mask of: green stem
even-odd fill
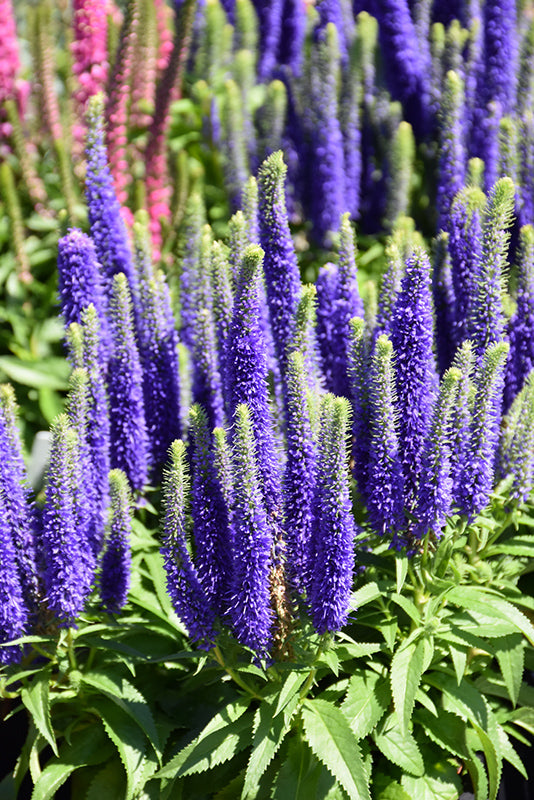
[[[77,670],[78,668],[75,654],[74,641],[73,628],[69,627],[67,631],[67,650],[69,663],[72,670]]]
[[[224,671],[231,677],[234,682],[250,695],[256,699],[261,700],[264,698],[245,682],[237,672],[227,665],[226,666],[221,650],[217,644],[212,651],[217,661]]]

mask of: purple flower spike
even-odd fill
[[[263,252],[257,245],[249,245],[245,251],[240,274],[229,337],[227,357],[228,379],[232,409],[245,402],[249,407],[257,446],[257,459],[265,501],[269,515],[278,515],[280,511],[281,495],[279,459],[271,419],[267,381],[267,359],[266,346],[261,327],[258,297],[258,284]]]
[[[464,127],[465,113],[464,92],[463,83],[458,74],[451,70],[446,75],[439,117],[440,129],[440,144],[439,175],[437,191],[438,219],[438,229],[448,230],[448,223],[451,207],[455,197],[465,184],[466,168],[466,156]]]
[[[529,225],[521,228],[519,253],[518,274],[517,307],[515,313],[509,322],[508,330],[510,345],[510,353],[507,365],[504,408],[508,409],[516,395],[520,392],[527,376],[534,367],[534,228]]]
[[[448,251],[449,235],[442,231],[434,241],[433,254],[432,290],[436,321],[436,350],[439,372],[441,376],[451,364],[455,349],[454,329],[455,325],[455,300],[450,259]]]
[[[100,553],[101,543],[101,509],[98,501],[97,486],[88,438],[89,420],[89,377],[87,371],[83,368],[75,368],[70,376],[69,387],[69,394],[67,400],[67,411],[70,423],[77,435],[78,443],[78,467],[79,475],[83,477],[76,489],[78,512],[78,531],[83,547],[92,557],[92,563],[91,567],[94,571],[96,559]]]
[[[287,433],[287,458],[284,475],[284,526],[286,533],[286,561],[288,576],[291,585],[302,594],[310,583],[309,564],[316,470],[316,449],[313,437],[307,395],[306,376],[304,359],[300,353],[294,352],[288,357],[287,376],[286,427]]]
[[[433,352],[433,314],[430,284],[430,264],[425,251],[417,248],[413,257],[407,258],[405,276],[402,282],[402,287],[393,311],[391,339],[395,353],[395,367],[399,420],[399,446],[404,478],[404,499],[405,509],[411,511],[415,501],[420,474],[424,445],[431,421],[436,373]]]
[[[335,318],[335,349],[337,353],[337,361],[334,378],[334,393],[338,395],[350,396],[348,373],[348,357],[350,346],[350,320],[355,317],[363,317],[364,313],[363,303],[359,293],[356,260],[356,248],[354,235],[348,212],[341,217],[338,272],[339,278]]]
[[[164,479],[164,496],[165,516],[163,546],[161,551],[163,556],[167,575],[167,589],[177,614],[185,625],[192,639],[200,643],[201,647],[208,649],[212,648],[215,635],[215,614],[201,585],[196,568],[191,559],[187,545],[187,508],[189,500],[189,479],[185,446],[180,439],[171,444],[170,453],[171,461]]]
[[[234,509],[233,513],[234,535],[234,564],[233,583],[230,612],[235,634],[238,641],[254,650],[260,656],[266,655],[272,636],[273,616],[270,604],[270,585],[273,542],[269,527],[260,484],[261,479],[256,456],[257,451],[254,434],[252,414],[246,405],[237,405],[234,421],[233,458],[234,486]]]
[[[109,473],[109,480],[111,507],[111,516],[110,527],[102,562],[102,568],[100,578],[100,595],[104,606],[109,613],[118,613],[126,605],[131,577],[131,553],[130,549],[131,527],[131,501],[127,478],[121,470],[115,469]]]
[[[87,150],[86,196],[91,237],[94,243],[97,259],[102,267],[106,284],[105,289],[109,298],[112,288],[112,281],[115,274],[125,273],[133,297],[137,297],[137,281],[125,226],[113,184],[113,179],[108,165],[105,142],[103,115],[103,95],[95,95],[89,99]]]
[[[360,495],[365,499],[368,479],[369,451],[370,442],[369,421],[369,398],[368,393],[369,355],[365,332],[364,320],[360,318],[354,318],[350,323],[350,333],[351,337],[348,368],[351,388],[351,396],[353,411],[353,446],[352,450],[353,464],[353,472]]]
[[[474,356],[472,343],[466,339],[458,350],[454,359],[453,366],[460,370],[461,376],[458,386],[456,403],[451,420],[451,429],[453,433],[451,445],[451,471],[453,498],[457,506],[456,500],[462,493],[464,464],[468,461],[471,433],[471,421],[474,390],[472,376],[474,365]]]
[[[284,163],[282,153],[278,151],[270,156],[260,168],[258,177],[261,245],[265,253],[264,267],[271,324],[276,352],[282,374],[284,373],[288,346],[294,334],[295,320],[301,289],[300,276],[288,222],[285,200],[284,183],[287,169]]]
[[[260,238],[258,216],[258,186],[256,180],[252,175],[248,179],[243,191],[243,212],[245,217],[248,236],[248,240],[250,244],[260,244]]]
[[[291,70],[294,76],[298,77],[301,73],[301,68],[307,21],[306,16],[306,5],[304,0],[284,0],[283,12],[281,28],[281,36],[279,50],[279,60],[280,64],[287,64]]]
[[[317,11],[319,15],[319,20],[314,32],[315,41],[323,41],[328,35],[326,31],[329,24],[333,25],[337,31],[339,52],[343,66],[347,66],[348,62],[348,48],[345,34],[344,17],[340,0],[318,0],[315,5]]]
[[[503,422],[503,432],[499,448],[498,469],[501,477],[505,477],[510,475],[514,477],[511,495],[520,502],[525,502],[532,491],[534,480],[534,369],[527,377],[521,391],[515,399]]]
[[[13,388],[8,384],[1,384],[0,389],[0,489],[3,493],[4,515],[10,527],[10,533],[25,603],[32,611],[36,609],[39,597],[39,590],[36,560],[36,544],[34,540],[32,513],[29,490],[17,423],[17,407]]]
[[[477,353],[480,359],[488,346],[502,340],[505,333],[505,318],[502,304],[503,282],[507,267],[508,246],[515,199],[515,188],[511,179],[506,177],[499,180],[492,189],[483,226],[482,255],[479,273],[476,277],[477,283],[469,327],[470,337],[473,341]]]
[[[232,573],[231,544],[229,513],[224,494],[217,474],[206,412],[198,405],[194,405],[189,413],[193,452],[193,469],[191,509],[194,525],[195,550],[199,579],[211,607],[221,616],[225,616],[228,606]]]
[[[403,507],[403,482],[396,421],[398,412],[393,365],[393,350],[391,342],[385,335],[381,335],[376,342],[371,366],[369,396],[369,457],[367,469],[366,503],[371,524],[378,533],[394,536],[404,525]]]
[[[476,383],[476,392],[474,401],[469,448],[464,464],[459,494],[456,499],[460,509],[471,521],[487,505],[493,486],[495,459],[499,435],[504,377],[504,368],[509,348],[508,343],[498,342],[489,346],[484,355]]]
[[[71,229],[68,234],[59,240],[57,265],[59,282],[59,291],[62,315],[66,327],[73,322],[81,323],[82,310],[92,303],[100,316],[101,324],[105,327],[105,315],[106,303],[103,292],[101,271],[101,267],[97,259],[95,247],[91,238],[77,229]],[[105,333],[102,337],[104,345],[106,338]]]
[[[373,10],[379,22],[380,50],[385,63],[387,79],[394,97],[403,103],[407,120],[411,123],[415,131],[420,134],[428,128],[427,110],[429,89],[424,71],[425,67],[425,60],[419,46],[416,29],[411,17],[407,0],[382,0]]]
[[[516,97],[518,60],[519,50],[518,44],[516,0],[486,0],[484,7],[484,48],[485,67],[484,76],[485,84],[483,88],[486,103],[492,100],[498,101],[504,114],[509,114],[514,110]]]
[[[346,399],[327,395],[323,401],[319,445],[317,485],[315,502],[310,575],[309,603],[312,620],[316,631],[320,634],[339,631],[348,620],[350,594],[352,586],[354,567],[354,541],[356,530],[350,497],[347,452],[347,437],[349,428],[350,406]]]
[[[197,288],[202,230],[205,220],[205,212],[202,198],[195,193],[188,198],[183,226],[183,254],[179,267],[180,331],[181,341],[192,350],[195,323]]]
[[[0,564],[0,645],[23,636],[26,632],[28,623],[28,610],[25,603],[17,563],[17,556],[15,548],[5,495],[3,489],[0,492],[0,550],[2,557]],[[0,664],[6,664],[18,661],[21,656],[21,650],[18,646],[0,647]]]
[[[339,268],[334,264],[328,263],[320,268],[316,283],[317,295],[317,337],[320,350],[323,372],[325,376],[327,389],[332,392],[337,379],[335,374],[337,353],[335,340],[337,305],[339,290]]]
[[[444,374],[435,408],[430,432],[422,462],[423,466],[423,477],[419,487],[416,515],[418,519],[415,529],[416,536],[423,537],[430,530],[437,537],[441,536],[441,531],[451,510],[453,482],[451,476],[451,422],[457,397],[458,384],[461,379],[461,371],[453,367]]]
[[[361,129],[360,110],[362,91],[362,81],[358,49],[354,45],[351,51],[351,62],[350,67],[342,76],[342,85],[339,116],[343,138],[345,174],[344,178],[345,188],[345,207],[350,213],[351,219],[358,219],[360,214],[360,200],[362,165]]]
[[[207,308],[201,308],[197,313],[194,349],[195,366],[193,388],[193,396],[196,402],[203,406],[208,414],[210,428],[223,426],[225,418],[224,413],[223,386],[218,360],[216,335],[213,317],[211,310]]]
[[[336,28],[330,23],[326,28],[324,40],[318,42],[313,51],[314,57],[312,65],[312,93],[313,113],[312,144],[314,168],[312,178],[312,215],[315,233],[319,242],[326,244],[330,242],[332,233],[338,230],[341,215],[345,210],[345,184],[343,139],[339,119],[338,89],[339,77],[339,54]]]
[[[110,359],[108,384],[110,415],[110,458],[112,467],[122,469],[127,476],[133,490],[141,491],[147,480],[149,443],[147,434],[143,396],[143,379],[139,355],[133,329],[132,306],[126,275],[120,274],[114,277],[110,306],[112,325],[113,348]]]
[[[454,341],[457,348],[469,335],[469,324],[477,291],[477,282],[481,267],[482,251],[482,217],[486,202],[486,198],[478,188],[470,188],[459,193],[453,203],[448,229],[449,233],[448,245],[451,261],[451,276],[455,302]]]
[[[62,624],[72,625],[83,610],[89,592],[92,572],[89,568],[87,551],[81,539],[78,523],[78,513],[77,494],[81,477],[77,468],[78,452],[78,439],[76,433],[70,426],[66,415],[61,415],[52,428],[52,446],[46,482],[46,498],[43,510],[40,548],[44,567],[43,579],[46,605]]]
[[[260,57],[258,67],[258,76],[261,82],[265,82],[269,80],[277,63],[277,58],[281,34],[282,13],[284,0],[272,0],[268,3],[263,2],[263,0],[252,0],[258,14],[260,27]]]

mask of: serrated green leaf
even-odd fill
[[[408,555],[404,552],[402,553],[397,553],[395,557],[396,571],[396,589],[397,593],[400,593],[404,584],[407,575],[408,569]]]
[[[299,738],[293,738],[289,743],[288,753],[275,781],[272,792],[272,800],[310,800],[310,798],[324,798],[336,783],[334,778],[328,771],[316,758],[311,751],[306,742]]]
[[[401,608],[402,608],[409,617],[418,625],[421,623],[421,616],[420,612],[412,601],[402,595],[395,593],[391,593],[390,599]]]
[[[458,685],[460,684],[463,678],[467,661],[467,650],[458,647],[451,643],[449,646],[449,650],[455,671]]]
[[[481,727],[476,724],[475,729],[482,747],[484,753],[489,782],[489,800],[496,800],[497,795],[500,783],[502,768],[502,757],[498,748],[498,735],[495,727],[495,736],[491,736]]]
[[[488,723],[488,708],[482,695],[471,683],[465,680],[459,685],[452,676],[441,673],[434,673],[427,677],[427,681],[443,692],[443,707],[447,710],[452,712],[478,726],[487,729]]]
[[[517,708],[508,717],[509,721],[525,729],[534,737],[534,708]]]
[[[84,673],[82,677],[83,683],[96,689],[110,699],[131,717],[146,735],[159,759],[161,758],[161,749],[158,734],[150,708],[142,694],[131,684],[125,679],[118,675],[113,678],[108,674],[95,672]]]
[[[514,707],[517,702],[522,681],[525,657],[524,640],[521,634],[513,634],[499,639],[498,644],[495,649],[495,653],[508,693]]]
[[[48,763],[35,783],[31,800],[52,800],[56,795],[57,790],[61,787],[75,770],[85,766],[99,764],[108,759],[113,748],[100,723],[73,734],[70,745],[63,748],[58,759],[54,759]]]
[[[416,718],[427,736],[445,751],[462,758],[467,757],[467,750],[465,742],[465,723],[455,714],[439,708],[436,716],[425,709],[418,709]]]
[[[92,780],[84,800],[116,800],[124,795],[124,775],[120,766],[116,760],[111,760],[104,768],[100,770]]]
[[[383,645],[376,643],[369,643],[365,642],[361,643],[351,642],[342,642],[338,645],[336,645],[336,653],[340,661],[341,662],[364,657],[372,655],[382,649]]]
[[[197,737],[179,753],[154,776],[158,778],[180,776],[204,771],[215,765],[223,763],[232,758],[239,749],[246,745],[245,735],[250,743],[250,731],[252,727],[253,718],[252,714],[245,714],[250,704],[250,698],[241,698],[230,703],[214,716]]]
[[[351,678],[345,699],[342,704],[341,709],[358,739],[364,738],[372,731],[385,712],[391,700],[391,694],[388,679],[373,672],[365,672],[360,675],[355,675]]]
[[[421,776],[424,772],[424,762],[418,746],[412,735],[408,733],[404,734],[400,727],[396,713],[392,713],[388,718],[379,733],[374,734],[376,745],[386,758],[405,771],[416,776]]]
[[[497,725],[499,744],[499,749],[503,759],[507,761],[515,767],[526,780],[528,780],[528,774],[519,756],[511,743],[509,738],[501,725]]]
[[[50,745],[55,755],[58,755],[57,743],[51,722],[50,714],[49,683],[51,674],[49,669],[42,671],[35,676],[28,687],[23,687],[21,694],[21,700],[29,712],[37,729]]]
[[[303,723],[306,740],[317,757],[354,800],[370,800],[366,777],[357,738],[353,732],[348,721],[339,708],[325,701],[318,699],[310,699],[305,702],[302,712]]]
[[[376,583],[372,582],[363,586],[351,595],[350,605],[353,610],[357,610],[366,604],[371,602],[381,597],[382,597],[382,592]]]
[[[481,760],[478,756],[475,747],[480,747],[479,743],[473,747],[469,746],[468,750],[469,754],[469,758],[465,761],[472,783],[476,798],[488,798],[489,788],[487,775],[485,767]]]
[[[388,779],[384,776],[385,780],[381,783],[378,779],[378,775],[373,781],[373,800],[414,800],[399,783],[392,779]]]
[[[256,713],[254,739],[252,745],[252,751],[247,767],[242,794],[242,800],[252,800],[256,795],[259,782],[282,743],[290,727],[292,716],[299,700],[298,695],[294,694],[287,705],[286,704],[284,713],[278,716],[274,716],[274,706],[269,703],[262,703]]]
[[[449,600],[477,613],[492,617],[496,616],[511,623],[518,630],[534,645],[534,626],[522,612],[506,600],[497,594],[479,590],[473,587],[461,586],[450,590],[447,596]]]
[[[298,692],[308,677],[308,672],[291,671],[288,675],[279,694],[273,717],[275,717],[283,710],[294,695]]]
[[[424,775],[420,777],[414,777],[410,775],[403,775],[401,779],[402,785],[408,792],[410,797],[419,800],[457,800],[461,791],[461,783],[459,780],[455,782],[446,782],[434,777],[428,775]]]
[[[100,698],[94,698],[92,704],[102,719],[106,732],[116,747],[126,772],[126,793],[122,792],[126,800],[131,800],[134,796],[134,789],[136,785],[136,774],[143,762],[147,741],[143,733],[139,727],[131,724],[130,717],[111,701]]]
[[[415,696],[420,683],[423,672],[425,651],[424,641],[421,639],[403,644],[394,654],[391,665],[390,678],[393,698],[399,721],[401,731],[407,732],[415,700]]]

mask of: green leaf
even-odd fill
[[[489,789],[488,794],[489,800],[496,800],[497,795],[500,783],[502,768],[502,757],[498,749],[498,735],[496,725],[494,736],[490,736],[482,727],[475,725],[474,727],[482,748],[478,747],[477,750],[482,749],[484,753],[489,782]]]
[[[455,714],[439,708],[436,716],[425,709],[418,709],[416,718],[427,736],[445,751],[462,758],[467,757],[467,749],[465,743],[465,723]]]
[[[28,687],[23,687],[21,694],[21,700],[31,715],[37,729],[50,745],[55,755],[58,755],[57,743],[51,722],[50,713],[49,684],[51,673],[49,669],[42,671],[34,677]]]
[[[1,356],[0,361],[0,373],[3,372],[9,380],[34,388],[47,388],[57,390],[66,390],[68,386],[68,377],[70,370],[68,363],[63,359],[44,359],[37,362],[23,362],[14,356]],[[62,369],[58,369],[58,361],[61,361]]]
[[[94,698],[92,704],[102,719],[106,732],[116,747],[126,772],[127,782],[125,800],[131,800],[134,796],[134,790],[136,783],[136,775],[143,762],[147,740],[139,727],[131,724],[130,717],[111,701],[100,698]]]
[[[406,553],[397,553],[395,557],[396,571],[396,587],[397,593],[400,593],[404,584],[408,570],[408,558]]]
[[[401,729],[405,734],[408,730],[410,719],[415,700],[415,696],[421,680],[424,665],[425,649],[424,641],[421,637],[419,640],[405,643],[396,651],[392,659],[390,677],[393,698]]]
[[[534,708],[525,707],[516,709],[509,715],[508,720],[525,729],[534,737]]]
[[[273,712],[273,705],[269,703],[262,703],[256,712],[255,725],[255,733],[252,745],[253,749],[247,767],[242,794],[242,800],[250,800],[256,796],[257,788],[260,780],[282,743],[290,727],[291,719],[299,700],[298,696],[294,694],[291,700],[285,707],[285,714],[275,716]]]
[[[62,750],[60,757],[49,762],[35,783],[31,800],[51,800],[55,797],[58,790],[75,770],[85,766],[98,764],[108,759],[113,748],[104,732],[99,722],[72,735],[71,743]]]
[[[365,672],[360,675],[353,675],[350,681],[346,696],[341,707],[342,711],[348,720],[351,727],[358,739],[364,738],[372,731],[385,712],[391,700],[391,694],[388,680],[374,672]]]
[[[528,774],[519,756],[512,745],[509,738],[501,725],[497,725],[499,744],[499,750],[505,760],[514,766],[527,781],[528,779]]]
[[[310,798],[325,798],[329,791],[336,783],[333,777],[316,758],[306,743],[300,738],[295,737],[289,741],[288,755],[279,772],[274,785],[272,795],[272,800],[310,800]]]
[[[413,800],[412,796],[407,793],[400,783],[379,773],[373,780],[373,794],[374,800]],[[384,778],[381,782],[380,778]]]
[[[85,798],[85,800],[115,800],[124,796],[124,775],[119,763],[115,760],[111,760],[104,768],[99,771],[91,782]]]
[[[414,777],[410,775],[403,775],[401,779],[402,785],[409,794],[409,796],[417,800],[457,800],[461,791],[461,781],[451,782],[446,782],[434,777],[428,775],[424,775],[420,777]]]
[[[82,674],[82,682],[96,689],[110,699],[133,719],[145,734],[153,747],[159,760],[161,756],[161,751],[158,734],[150,708],[142,694],[131,684],[125,679],[120,676],[112,676],[96,672]]]
[[[302,713],[304,730],[307,742],[314,753],[354,800],[370,800],[366,777],[357,739],[341,710],[327,702],[319,699],[305,701]]]
[[[468,746],[469,758],[465,761],[472,783],[476,798],[487,798],[489,793],[489,788],[487,775],[485,767],[481,760],[478,756],[476,751],[476,747],[481,747],[479,741],[474,747]]]
[[[276,717],[287,705],[291,699],[299,690],[308,677],[308,673],[303,671],[291,671],[288,675],[281,689],[274,712],[273,717]]]
[[[440,673],[433,673],[426,678],[429,683],[443,692],[443,707],[447,710],[452,712],[476,725],[486,729],[488,725],[488,709],[482,694],[471,684],[465,679],[459,686],[453,676]]]
[[[403,733],[398,722],[397,714],[393,713],[386,720],[380,733],[373,734],[378,748],[388,760],[405,771],[416,776],[421,776],[424,772],[424,762],[418,746],[412,735],[408,733]]]
[[[463,678],[467,661],[467,650],[458,647],[451,643],[449,646],[449,650],[454,667],[458,685],[460,684]]]
[[[507,690],[513,705],[515,706],[518,700],[519,693],[521,686],[524,667],[525,654],[523,637],[519,634],[512,634],[500,639],[496,647],[495,652]]]
[[[396,593],[391,593],[390,599],[406,612],[406,614],[418,625],[421,623],[421,614],[413,602],[407,598]]]
[[[195,739],[167,763],[154,777],[159,778],[181,776],[205,771],[232,758],[245,745],[250,742],[250,730],[252,726],[253,718],[251,714],[245,714],[250,702],[250,698],[240,698],[236,701],[230,703],[214,716]]]
[[[366,584],[351,595],[350,605],[353,610],[357,610],[366,604],[382,597],[383,593],[376,583],[373,582]]]
[[[449,600],[458,604],[472,612],[479,613],[487,617],[499,617],[513,625],[534,645],[534,626],[522,612],[496,593],[479,590],[473,587],[461,586],[450,590],[447,595]]]

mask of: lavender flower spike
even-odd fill
[[[310,574],[310,545],[313,515],[313,501],[315,485],[317,454],[313,436],[307,397],[307,379],[304,360],[300,353],[294,352],[288,356],[287,373],[287,396],[286,413],[287,459],[285,467],[283,487],[284,499],[284,525],[286,532],[286,564],[290,583],[301,595],[309,584]]]
[[[518,59],[519,53],[517,27],[517,13],[515,0],[486,0],[484,7],[484,30],[485,58],[484,83],[483,90],[485,103],[494,100],[498,101],[502,109],[502,114],[509,114],[514,110],[516,97]]]
[[[368,514],[372,526],[379,533],[391,536],[397,533],[403,526],[403,482],[396,421],[398,413],[393,364],[393,350],[391,342],[385,335],[381,335],[376,342],[371,365],[368,414],[370,434],[366,492]]]
[[[218,479],[206,412],[196,403],[189,412],[191,427],[193,454],[193,470],[191,508],[194,526],[196,560],[199,579],[210,605],[221,617],[227,612],[232,574],[231,545],[229,514],[223,489]]]
[[[507,365],[505,393],[505,409],[509,408],[514,398],[521,390],[526,377],[534,367],[534,227],[530,225],[523,227],[520,232],[520,239],[518,273],[517,308],[508,325],[508,332],[510,344],[510,353]]]
[[[350,320],[355,317],[363,317],[364,313],[363,303],[360,296],[358,286],[354,232],[350,223],[349,213],[341,217],[338,272],[339,278],[338,293],[335,316],[335,322],[334,345],[337,355],[333,385],[335,394],[349,397],[350,393],[348,373],[348,358],[350,346]]]
[[[177,614],[185,625],[192,639],[207,649],[211,647],[216,634],[214,626],[215,622],[215,614],[200,583],[196,568],[191,559],[187,545],[187,508],[189,500],[189,479],[185,447],[181,440],[177,440],[170,446],[170,464],[164,478],[163,486],[165,514],[163,546],[161,550],[167,575],[167,589]]]
[[[472,375],[474,364],[473,345],[469,340],[465,340],[457,352],[452,365],[460,370],[461,376],[458,386],[457,398],[451,421],[451,429],[453,433],[451,449],[451,474],[453,485],[452,489],[454,503],[458,505],[463,492],[463,474],[464,464],[468,461],[471,433],[471,421],[474,398],[474,389]]]
[[[231,408],[235,409],[240,403],[246,403],[250,410],[255,438],[257,443],[257,460],[265,502],[270,518],[275,518],[280,514],[281,500],[281,486],[278,454],[271,419],[267,381],[267,360],[266,345],[261,326],[258,293],[259,272],[264,251],[256,245],[248,245],[243,259],[228,342],[227,355],[228,382]]]
[[[68,234],[60,239],[58,245],[58,286],[63,319],[66,327],[73,322],[80,323],[82,311],[91,303],[95,306],[102,324],[105,328],[105,319],[104,312],[106,304],[103,294],[101,267],[97,259],[95,247],[91,238],[77,229],[71,229]],[[103,341],[107,336],[103,335]]]
[[[252,415],[246,405],[240,404],[236,410],[233,449],[234,493],[234,571],[230,613],[236,638],[261,656],[266,654],[272,637],[273,616],[270,604],[270,583],[273,541],[270,532],[260,486],[260,475],[256,458],[256,446],[253,428]]]
[[[103,269],[106,293],[110,294],[113,276],[119,273],[125,273],[134,299],[137,294],[137,281],[125,226],[113,184],[113,179],[108,164],[104,136],[103,107],[103,96],[99,94],[90,98],[89,103],[88,121],[86,191],[90,231],[95,247],[97,258]]]
[[[370,438],[369,433],[369,394],[368,387],[369,355],[365,332],[364,320],[360,318],[353,318],[350,323],[350,334],[351,338],[348,369],[351,388],[351,396],[353,411],[353,445],[352,452],[354,477],[356,481],[359,494],[365,499],[368,479],[369,453]]]
[[[431,530],[436,537],[440,536],[447,517],[451,511],[452,501],[451,454],[451,422],[457,397],[458,384],[461,378],[461,371],[454,367],[446,371],[442,379],[439,396],[435,406],[432,424],[423,460],[423,477],[418,492],[418,504],[416,513],[418,520],[415,530],[417,536],[422,537]]]
[[[26,632],[28,621],[28,610],[25,603],[17,563],[17,558],[4,492],[0,489],[0,550],[2,557],[0,564],[0,645],[20,637]],[[14,662],[20,659],[21,653],[20,647],[15,646],[10,647],[0,647],[0,665]]]
[[[533,488],[534,476],[534,369],[526,378],[524,386],[514,402],[504,421],[504,433],[499,450],[499,471],[502,476],[510,475],[514,478],[512,487],[511,496],[524,503],[528,498]]]
[[[453,201],[458,192],[462,189],[465,183],[467,154],[465,145],[464,124],[465,115],[464,92],[462,80],[453,70],[447,72],[439,117],[440,127],[440,146],[439,175],[437,193],[438,217],[438,229],[448,230],[448,220]]]
[[[427,254],[418,247],[413,256],[407,259],[405,276],[402,282],[402,287],[393,311],[391,340],[395,353],[395,369],[399,419],[399,445],[404,477],[404,501],[406,510],[412,510],[416,497],[417,487],[421,473],[421,466],[425,440],[430,427],[436,377],[436,370],[433,354],[433,314],[430,281],[430,265]]]
[[[110,418],[110,450],[111,466],[122,469],[126,474],[133,490],[140,491],[146,483],[148,470],[148,456],[149,448],[144,409],[141,366],[133,329],[132,306],[127,280],[125,274],[118,274],[113,280],[113,289],[110,302],[110,309],[112,321],[113,347],[110,358],[108,383]]]
[[[481,358],[487,347],[503,339],[505,331],[505,319],[502,301],[504,277],[506,273],[508,248],[515,198],[515,188],[511,179],[506,177],[499,180],[492,189],[483,226],[482,253],[480,272],[477,276],[477,288],[469,326],[470,336],[474,343],[477,354]]]
[[[354,541],[356,530],[350,497],[347,452],[347,440],[350,418],[350,405],[346,399],[327,395],[323,402],[319,448],[317,486],[314,511],[314,524],[312,546],[311,581],[309,595],[310,612],[315,629],[320,634],[339,631],[348,620],[350,594],[352,586],[354,566]]]
[[[40,548],[44,566],[43,579],[46,605],[62,624],[72,625],[83,610],[90,588],[86,550],[80,536],[78,521],[76,494],[78,490],[77,482],[78,436],[70,426],[66,415],[61,415],[52,427],[52,446],[46,482],[46,500],[43,510]]]
[[[484,355],[480,375],[477,381],[476,394],[473,406],[473,415],[469,448],[462,476],[461,495],[458,503],[462,512],[472,519],[487,505],[493,486],[494,465],[500,426],[504,367],[509,349],[508,343],[498,342],[489,346]]]
[[[109,481],[111,505],[111,515],[109,532],[102,561],[102,568],[100,578],[100,595],[104,606],[109,613],[118,613],[126,605],[131,577],[131,553],[130,549],[131,527],[131,501],[127,478],[121,470],[115,469],[109,473]]]
[[[270,156],[261,166],[258,176],[261,245],[265,253],[264,266],[271,323],[276,352],[282,374],[284,373],[287,354],[287,348],[293,337],[296,313],[300,296],[300,276],[288,222],[285,200],[284,183],[287,169],[284,163],[282,153],[278,151]]]
[[[24,599],[31,610],[35,610],[39,597],[39,590],[36,557],[36,546],[33,533],[32,516],[26,472],[17,424],[17,407],[13,388],[8,384],[1,384],[0,389],[0,490],[3,494],[4,514],[8,522]]]

